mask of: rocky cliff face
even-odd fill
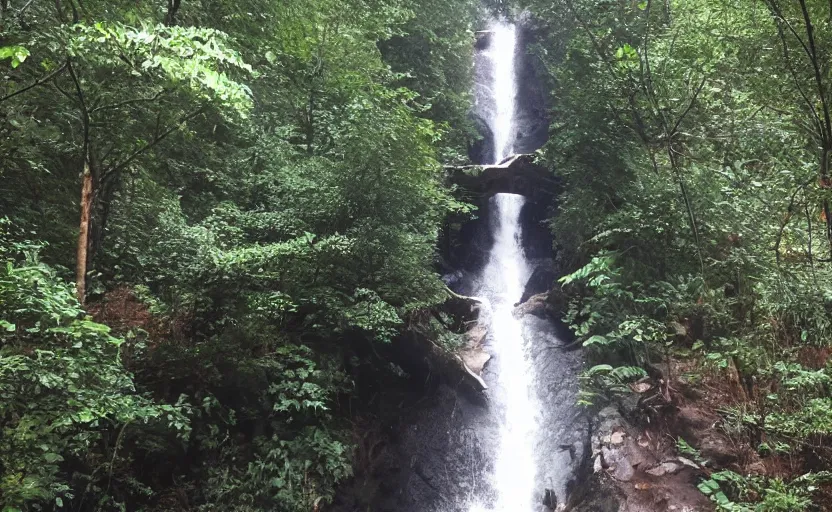
[[[539,71],[543,63],[528,50],[536,43],[536,36],[531,19],[522,16],[518,21],[518,51],[515,57],[517,73],[518,92],[516,100],[515,122],[517,129],[514,152],[518,154],[531,153],[542,147],[548,141],[548,133],[551,120],[549,116],[548,92],[540,77],[545,75]]]

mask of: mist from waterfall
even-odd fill
[[[520,320],[513,316],[514,304],[520,300],[530,272],[521,242],[520,214],[525,200],[523,196],[499,193],[490,199],[490,227],[494,241],[487,264],[483,270],[479,295],[486,298],[492,307],[490,313],[483,320],[489,324],[491,342],[489,348],[494,358],[491,364],[497,383],[488,393],[494,411],[499,415],[498,450],[496,454],[490,485],[495,494],[488,503],[477,502],[470,512],[488,511],[499,512],[529,512],[533,509],[536,466],[535,441],[539,408],[533,388],[533,371]],[[485,53],[490,69],[491,85],[485,88],[493,97],[486,98],[491,108],[487,121],[493,137],[493,163],[500,163],[512,154],[515,126],[515,101],[517,93],[515,62],[517,31],[514,25],[500,22],[491,26],[489,44]]]

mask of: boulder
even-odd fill
[[[558,316],[560,312],[553,308],[548,299],[548,294],[543,293],[532,296],[522,303],[518,304],[513,311],[513,315],[517,318],[521,318],[526,315],[530,314],[542,319],[547,319],[553,316]]]
[[[402,343],[406,343],[419,352],[442,377],[445,382],[452,388],[461,387],[465,390],[474,392],[478,394],[489,388],[481,377],[469,367],[460,355],[447,351],[425,335],[415,330],[411,330],[400,337]]]
[[[646,473],[658,477],[663,476],[667,474],[674,474],[684,467],[681,463],[669,461],[668,462],[664,462],[653,468],[646,470]]]
[[[519,302],[521,303],[525,302],[532,296],[549,292],[551,288],[555,285],[558,277],[553,265],[539,265],[532,273],[525,285],[523,294]]]
[[[721,467],[726,467],[737,462],[739,457],[736,448],[725,435],[714,431],[709,431],[703,434],[699,443],[698,447],[703,457],[713,462]]]
[[[473,349],[465,349],[461,351],[459,355],[466,367],[478,376],[480,376],[487,362],[491,359],[491,355],[480,348],[475,348]]]
[[[470,284],[474,279],[470,272],[463,270],[455,270],[441,276],[441,278],[444,284],[453,292],[464,296],[469,293]]]
[[[465,192],[474,196],[487,197],[497,193],[510,193],[524,195],[532,202],[548,204],[556,193],[557,183],[546,168],[536,163],[535,154],[522,154],[513,156],[500,164],[490,165],[445,166],[446,181],[459,187]]]

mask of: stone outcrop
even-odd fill
[[[548,293],[553,287],[558,277],[558,273],[550,259],[549,263],[537,265],[525,285],[523,294],[519,302],[521,303],[525,302],[535,295]]]
[[[405,343],[410,343],[428,359],[433,367],[438,371],[452,388],[461,388],[478,393],[485,391],[488,387],[479,375],[468,366],[461,355],[448,352],[426,336],[416,331],[411,331],[404,335]]]
[[[535,155],[531,154],[522,154],[512,156],[505,161],[495,165],[445,166],[447,182],[457,186],[463,190],[463,196],[473,196],[473,199],[481,199],[497,193],[510,193],[524,195],[532,202],[544,204],[549,204],[556,193],[557,183],[551,174],[542,166],[537,163]]]
[[[692,512],[713,510],[713,506],[697,488],[696,483],[703,470],[694,462],[664,449],[660,439],[656,439],[647,431],[643,431],[628,423],[615,406],[607,406],[594,417],[591,441],[591,456],[580,485],[562,510],[566,512],[620,512],[665,511]]]
[[[397,343],[407,346],[408,351],[414,352],[426,361],[430,367],[436,370],[450,387],[471,391],[477,394],[485,391],[488,387],[480,376],[483,368],[490,357],[482,348],[482,343],[488,330],[477,323],[482,302],[477,298],[459,295],[449,290],[449,297],[440,309],[452,318],[452,324],[444,326],[454,331],[464,333],[465,343],[458,352],[452,352],[439,345],[426,334],[417,329],[411,329],[402,335]]]

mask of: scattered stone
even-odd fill
[[[672,462],[664,462],[653,468],[646,470],[646,473],[655,476],[659,477],[668,474],[674,474],[680,470],[683,466],[679,464]]]
[[[678,461],[687,466],[696,469],[700,469],[700,466],[694,462],[687,458],[679,456],[677,459]]]
[[[524,291],[519,302],[522,304],[535,295],[547,293],[554,285],[558,277],[554,265],[541,265],[536,267],[527,281],[524,287]]]
[[[618,445],[623,444],[625,439],[626,435],[623,431],[617,431],[612,433],[609,437],[610,438],[609,442],[614,445]]]
[[[678,340],[684,340],[687,336],[687,328],[679,322],[674,321],[669,324],[670,328],[677,339]]]
[[[628,455],[627,451],[623,449],[604,447],[602,449],[602,454],[604,461],[608,463],[608,468],[613,478],[619,481],[624,482],[630,481],[633,477],[635,473],[634,465]]]
[[[637,393],[644,393],[648,391],[654,387],[649,381],[640,381],[635,383],[629,384],[632,390]]]

